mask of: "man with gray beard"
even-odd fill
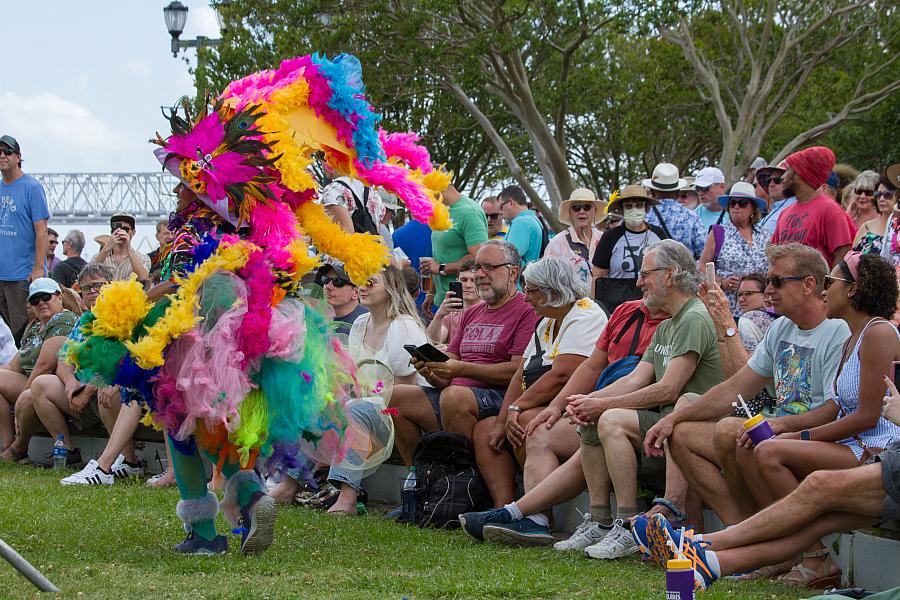
[[[477,292],[483,302],[465,310],[445,353],[451,358],[445,362],[423,362],[413,358],[412,363],[430,386],[395,385],[389,404],[399,410],[393,418],[395,426],[395,443],[406,465],[412,465],[413,449],[423,433],[441,429],[471,437],[475,424],[480,420],[498,414],[506,389],[518,367],[522,356],[534,332],[538,317],[517,287],[521,258],[514,245],[502,240],[491,240],[482,245],[476,256],[474,268]]]

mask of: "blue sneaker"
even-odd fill
[[[657,512],[649,517],[640,514],[632,520],[632,536],[643,555],[664,568],[667,561],[675,550],[681,534],[680,529],[675,529],[667,519]],[[694,536],[694,529],[685,529],[685,540],[693,536],[699,540],[699,536]]]
[[[251,497],[250,502],[240,510],[241,516],[239,523],[242,537],[241,544],[241,554],[251,554],[264,551],[272,544],[274,536],[274,527],[276,511],[274,499],[261,491],[255,491]]]
[[[684,557],[692,561],[694,569],[695,585],[695,591],[704,591],[714,583],[719,577],[718,569],[713,567],[707,555],[707,548],[710,543],[703,540],[700,535],[693,535],[693,530],[686,530],[682,542],[680,530],[675,530],[668,521],[660,514],[655,514],[650,517],[646,526],[646,538],[649,542],[649,548],[652,558],[664,567],[668,560],[676,558],[678,554],[678,545],[681,544],[681,549]]]
[[[483,530],[486,524],[507,524],[512,522],[512,517],[508,511],[502,508],[485,511],[464,513],[458,516],[463,531],[472,538],[480,541],[484,541]]]
[[[197,555],[224,555],[228,548],[228,539],[223,535],[218,535],[212,540],[207,540],[191,531],[184,541],[174,546],[173,551],[178,554]]]
[[[529,518],[511,522],[507,524],[495,524],[485,525],[483,529],[483,536],[486,541],[513,546],[547,546],[556,542],[548,527],[537,523]]]

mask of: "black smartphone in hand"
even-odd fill
[[[462,283],[459,281],[450,281],[448,287],[449,293],[453,294],[455,298],[462,300],[463,294],[462,287]]]

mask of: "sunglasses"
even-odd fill
[[[829,275],[825,275],[826,278],[823,285],[824,290],[828,290],[835,281],[842,281],[848,284],[854,283],[856,282],[843,278],[836,277]]]
[[[733,199],[729,200],[728,205],[729,208],[737,207],[742,209],[747,207],[752,202],[748,199],[744,198],[740,198],[738,199]]]
[[[865,196],[874,197],[875,192],[873,191],[875,190],[867,189],[854,189],[854,193],[858,196]]]
[[[702,186],[696,185],[695,187],[696,191],[703,193],[707,192],[712,186]]]
[[[569,209],[575,212],[589,212],[593,208],[593,204],[573,204]]]
[[[807,278],[804,276],[782,276],[774,275],[767,278],[767,284],[772,285],[773,288],[778,289],[782,287],[785,283],[793,281],[801,281]]]
[[[350,285],[350,281],[336,277],[330,276],[325,276],[320,279],[322,287],[330,283],[336,288],[342,288],[347,285]]]
[[[877,200],[878,199],[883,197],[884,198],[891,198],[898,192],[894,191],[895,192],[887,191],[882,191],[878,192],[875,192],[873,197]]]
[[[779,176],[774,176],[776,177],[771,177],[768,182],[768,184],[782,184],[783,180],[783,178]]]
[[[642,201],[626,201],[622,203],[622,205],[624,210],[628,210],[638,208],[644,208],[646,205],[646,203]]]
[[[36,307],[41,303],[50,301],[54,294],[48,293],[37,293],[28,298],[28,302],[32,307]]]
[[[128,225],[124,223],[113,223],[111,226],[111,231],[114,232],[119,229],[123,229],[127,232],[131,232],[135,230]]]
[[[6,148],[2,148],[4,149],[0,149],[0,154],[1,154],[8,157],[14,154],[16,154],[16,151],[12,149]]]
[[[499,213],[485,213],[485,216],[487,220],[492,220],[497,219],[501,216],[500,215]]]
[[[49,242],[48,240],[48,245],[58,245],[59,242],[55,240],[50,240]]]

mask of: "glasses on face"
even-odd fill
[[[0,154],[1,154],[8,157],[16,153],[16,151],[12,149],[8,148],[2,148],[4,149],[0,149]]]
[[[570,208],[571,211],[576,212],[589,212],[593,208],[593,204],[573,204]]]
[[[748,291],[744,291],[738,292],[737,297],[740,298],[748,298],[754,295],[758,294],[762,294],[765,292],[761,291],[757,291],[747,290]]]
[[[54,245],[52,246],[58,245],[58,241],[56,240],[49,240],[48,243],[48,245]]]
[[[696,185],[695,187],[696,191],[703,193],[707,192],[711,187],[712,186],[702,186]]]
[[[873,197],[876,201],[880,198],[889,198],[887,199],[893,198],[896,192],[886,191],[878,191],[880,192],[875,192]]]
[[[494,265],[490,264],[475,263],[472,270],[475,272],[482,271],[487,274],[491,274],[495,270],[499,268],[504,267],[512,266],[512,263],[502,263]]]
[[[523,291],[526,296],[537,293],[541,292],[540,288],[530,288],[526,286]]]
[[[33,307],[39,306],[38,305],[43,302],[49,302],[52,298],[54,294],[48,293],[38,293],[28,298],[28,303]]]
[[[322,287],[330,283],[336,288],[342,288],[345,286],[350,284],[351,282],[337,277],[329,276],[325,276],[320,279]]]
[[[83,296],[90,292],[98,293],[101,291],[102,287],[106,285],[109,281],[101,281],[92,283],[80,285],[80,294]]]
[[[741,209],[745,208],[750,205],[751,200],[744,198],[734,199],[729,200],[728,205],[729,208],[733,208],[736,207]]]
[[[657,267],[659,268],[654,268],[645,270],[641,270],[638,272],[640,277],[645,279],[652,273],[656,271],[659,271],[667,269],[669,267]]]
[[[828,290],[835,281],[840,281],[844,282],[848,284],[855,283],[855,282],[847,279],[833,276],[829,274],[825,276],[826,278],[823,285],[824,290]]]
[[[124,230],[130,233],[134,229],[127,224],[123,223],[113,223],[111,227],[111,232],[115,232],[116,230],[120,229]]]
[[[781,176],[775,176],[770,178],[768,183],[771,184],[782,184],[783,180]]]
[[[497,219],[501,216],[500,215],[499,213],[485,213],[485,216],[487,220],[492,220]]]
[[[858,196],[863,196],[874,197],[875,192],[873,191],[875,190],[867,189],[854,189],[854,193]]]
[[[804,276],[784,276],[772,275],[767,278],[767,283],[776,289],[781,288],[785,283],[793,281],[801,281],[807,278]]]

